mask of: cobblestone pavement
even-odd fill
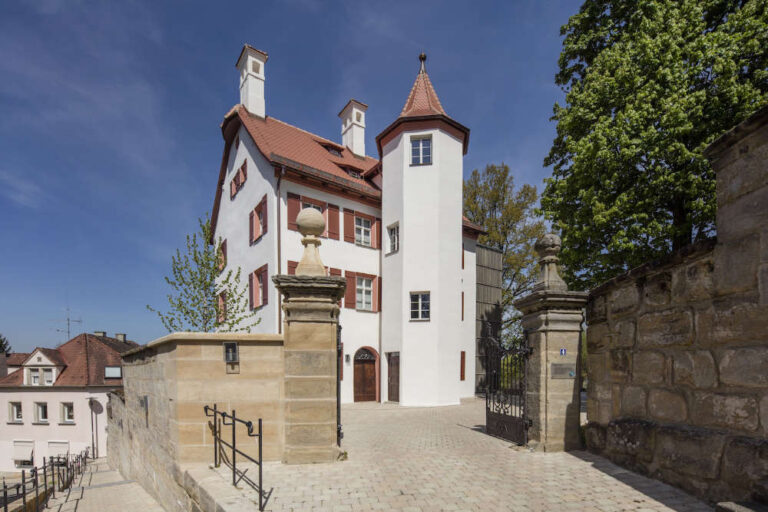
[[[484,434],[484,401],[473,400],[460,406],[432,408],[405,408],[389,404],[353,404],[342,408],[342,419],[345,436],[341,446],[348,452],[348,460],[339,463],[298,466],[264,463],[265,489],[274,488],[266,509],[275,511],[296,510],[364,511],[369,510],[435,511],[442,510],[524,511],[645,512],[675,511],[679,512],[712,511],[710,507],[679,490],[620,468],[604,459],[584,452],[558,453],[536,453],[523,450],[505,441]]]
[[[62,493],[57,493],[55,498],[50,499],[46,509],[57,512],[117,512],[130,511],[153,512],[163,512],[163,508],[137,483],[123,478],[118,471],[110,469],[105,459],[101,458],[91,462],[86,471],[76,479],[71,488]]]

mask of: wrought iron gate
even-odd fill
[[[485,338],[486,378],[486,430],[488,434],[506,439],[522,446],[528,443],[527,433],[530,422],[527,416],[525,396],[526,390],[526,369],[531,350],[526,332],[521,341],[509,347],[502,346],[497,340],[490,337]]]

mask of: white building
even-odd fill
[[[321,210],[328,226],[319,252],[331,275],[344,276],[348,282],[340,316],[343,347],[341,401],[398,401],[404,405],[446,405],[474,394],[475,330],[475,247],[482,229],[462,217],[463,156],[468,148],[469,130],[445,114],[424,67],[426,56],[420,55],[421,67],[400,115],[376,137],[379,160],[365,154],[366,104],[351,99],[341,111],[341,144],[308,132],[266,115],[265,96],[267,54],[246,45],[236,62],[240,75],[240,102],[226,115],[221,128],[225,143],[212,217],[213,237],[222,240],[227,268],[240,268],[248,277],[251,307],[260,319],[257,332],[281,332],[280,297],[271,280],[272,275],[293,273],[303,250],[295,221],[300,209],[310,207]]]
[[[37,348],[19,364],[18,358],[9,365],[7,375],[0,375],[0,410],[6,410],[6,418],[0,422],[0,471],[16,471],[42,465],[43,459],[52,456],[76,455],[87,449],[91,456],[106,456],[106,416],[107,392],[122,387],[120,353],[137,346],[120,335],[116,338],[106,337],[102,331],[95,335],[81,334],[55,349]]]

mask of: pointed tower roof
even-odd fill
[[[448,116],[441,104],[425,68],[426,54],[420,53],[419,58],[421,64],[419,72],[399,117],[409,117],[438,114]]]
[[[463,153],[466,154],[469,140],[469,129],[449,117],[442,106],[425,68],[426,55],[422,52],[419,56],[420,64],[420,69],[403,108],[399,116],[376,137],[377,147],[381,159],[383,146],[407,128],[414,130],[421,130],[439,127],[463,142]]]

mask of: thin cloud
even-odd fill
[[[5,170],[0,170],[0,194],[21,206],[32,208],[37,208],[41,203],[43,196],[43,191],[35,182],[30,179],[22,177]]]

